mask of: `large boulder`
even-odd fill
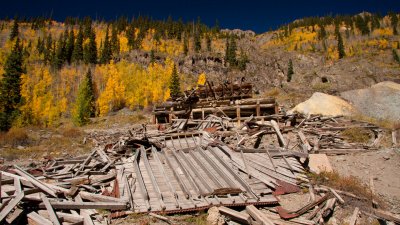
[[[378,119],[394,121],[400,122],[400,84],[389,81],[385,81],[374,85],[369,88],[348,91],[341,93],[341,97],[345,99],[349,102],[362,114],[366,116]]]
[[[292,109],[287,113],[291,114],[296,113],[307,114],[305,115],[312,114],[318,114],[326,116],[350,116],[356,114],[357,110],[351,105],[347,102],[339,97],[326,94],[318,92],[316,92],[306,101],[299,104]]]

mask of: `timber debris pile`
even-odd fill
[[[371,124],[353,121],[340,117],[309,116],[280,114],[275,112],[276,105],[273,99],[235,99],[234,106],[225,106],[221,103],[204,100],[210,92],[213,97],[222,92],[206,91],[205,97],[192,103],[189,112],[174,114],[166,114],[170,124],[144,125],[140,128],[131,130],[113,139],[89,137],[97,143],[90,154],[71,158],[61,158],[49,159],[35,168],[22,169],[18,165],[1,170],[1,201],[0,222],[11,224],[109,224],[113,219],[136,213],[147,213],[159,219],[170,222],[164,215],[205,210],[216,206],[227,222],[245,224],[321,224],[331,215],[337,204],[346,204],[343,195],[352,195],[331,188],[311,184],[307,176],[309,155],[314,153],[343,154],[372,151],[376,150],[381,138],[381,129]],[[296,210],[291,211],[279,206],[278,196],[298,192],[305,188],[309,189],[310,199]],[[369,130],[374,134],[372,144],[352,143],[340,136],[341,131],[349,128],[360,128]],[[399,222],[398,218],[384,212],[373,210],[364,213],[385,220]],[[273,114],[263,113],[263,108],[269,108],[273,105]],[[199,117],[191,117],[194,108],[201,112]],[[196,98],[192,94],[182,101],[188,103],[187,99]],[[246,209],[238,212],[238,206]],[[227,98],[218,102],[232,101]],[[355,221],[359,212],[354,213]],[[254,115],[249,110],[255,110]]]

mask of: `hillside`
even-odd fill
[[[176,66],[180,76],[182,90],[194,87],[199,75],[204,73],[209,80],[216,82],[243,78],[255,84],[256,94],[274,96],[283,104],[290,107],[309,97],[315,91],[333,94],[357,88],[363,88],[384,80],[395,80],[400,78],[400,67],[394,56],[399,54],[398,15],[381,16],[365,13],[357,15],[315,18],[305,18],[284,26],[277,30],[259,34],[250,31],[232,30],[220,30],[218,26],[210,28],[200,22],[184,24],[180,21],[155,21],[141,16],[129,22],[125,17],[109,23],[99,21],[68,19],[63,23],[39,18],[17,22],[18,36],[23,44],[23,56],[26,72],[22,76],[21,90],[22,100],[18,107],[19,113],[13,125],[30,125],[53,126],[59,124],[60,120],[72,118],[75,112],[79,85],[90,67],[94,86],[96,105],[95,116],[104,116],[111,112],[127,107],[133,110],[149,107],[169,97],[169,83],[173,67]],[[15,21],[1,21],[0,44],[0,74],[4,73],[5,62],[15,43],[15,38],[11,40],[10,35],[16,24]],[[342,36],[345,56],[339,60],[337,35]],[[294,73],[289,83],[287,79],[289,61],[292,61]],[[233,47],[233,56],[227,58],[227,44]]]

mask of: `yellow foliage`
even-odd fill
[[[382,28],[376,29],[373,31],[373,35],[376,36],[392,36],[393,34],[393,30],[391,28],[387,27],[386,28]]]
[[[201,73],[199,76],[197,84],[200,85],[204,85],[206,81],[206,77],[205,73]]]
[[[104,116],[111,110],[119,109],[123,106],[124,102],[125,86],[122,81],[120,72],[117,69],[115,64],[112,60],[110,63],[111,64],[103,65],[106,69],[109,75],[105,89],[100,95],[97,101],[99,108],[100,116]]]
[[[367,46],[371,47],[375,47],[380,49],[384,49],[388,48],[389,44],[389,42],[385,39],[372,39],[374,40],[370,40],[366,42]]]
[[[125,35],[126,34],[119,34],[118,36],[120,44],[120,51],[121,53],[125,53],[129,51],[128,40]]]

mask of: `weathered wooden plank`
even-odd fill
[[[6,205],[0,213],[0,222],[3,221],[10,211],[21,201],[24,196],[24,194],[25,193],[21,192],[19,194]]]
[[[156,179],[154,175],[151,167],[148,160],[146,152],[143,146],[142,146],[140,150],[141,152],[141,157],[143,160],[146,170],[146,171],[150,178],[153,188],[156,193],[160,203],[161,208],[164,210],[165,210],[165,204],[163,201],[163,195],[161,192]]]
[[[253,205],[248,205],[247,207],[246,205],[246,210],[249,215],[255,219],[255,220],[263,225],[274,225],[274,223],[265,215],[260,211]]]
[[[53,225],[51,221],[43,217],[37,213],[36,212],[32,212],[27,215],[27,217],[33,221],[35,225]],[[30,222],[29,224],[31,224]]]
[[[45,195],[41,193],[40,195],[44,205],[45,205],[46,208],[49,215],[49,217],[51,221],[54,225],[61,225],[60,221],[55,212],[48,199]]]
[[[15,169],[16,172],[34,185],[43,191],[50,195],[54,197],[57,197],[56,193],[54,190],[44,183],[40,181],[28,173],[26,172],[16,165],[14,165]]]
[[[50,201],[50,204],[56,209],[101,209],[120,210],[124,210],[128,208],[128,204],[120,202],[85,202],[81,203],[73,202]],[[40,203],[39,206],[41,208],[45,208],[44,204]]]
[[[218,208],[218,209],[221,214],[229,216],[232,220],[239,222],[243,224],[252,224],[252,221],[250,215],[240,212],[233,210],[223,206],[222,206]]]
[[[358,219],[359,213],[360,211],[358,207],[357,206],[354,210],[352,215],[350,219],[349,225],[355,225],[357,221],[357,217]]]

